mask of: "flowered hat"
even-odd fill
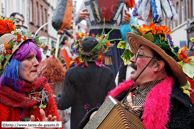
[[[2,36],[0,38],[0,76],[3,72],[3,71],[7,64],[9,64],[9,60],[10,60],[12,56],[24,42],[28,40],[33,40],[39,47],[42,43],[42,40],[39,39],[39,36],[34,37],[29,31],[25,32],[20,29],[15,29],[15,26],[13,25],[13,21],[5,19],[4,20],[0,18],[0,28],[10,28],[6,30],[8,31],[0,31],[0,33]],[[8,25],[4,26],[5,23]],[[9,22],[4,22],[6,21],[10,21]]]
[[[90,37],[87,35],[87,31],[86,33],[80,33],[76,34],[76,37],[77,41],[75,43],[76,48],[77,56],[74,60],[74,62],[77,64],[75,65],[84,64],[81,66],[88,66],[88,62],[94,61],[97,64],[95,65],[101,66],[104,60],[104,58],[103,53],[107,52],[109,47],[113,46],[114,45],[110,43],[110,41],[119,40],[117,39],[108,40],[108,37],[110,32],[105,36],[103,35],[103,31],[101,35],[102,36],[92,34],[92,37]]]
[[[187,82],[186,75],[183,71],[179,64],[176,62],[180,62],[180,61],[188,63],[190,59],[189,58],[187,54],[185,53],[186,49],[186,46],[180,49],[179,48],[174,46],[170,35],[171,31],[168,31],[168,27],[166,26],[160,26],[158,27],[153,23],[148,26],[144,25],[141,27],[138,25],[131,25],[132,33],[127,33],[126,37],[130,46],[132,52],[135,53],[136,53],[141,45],[143,45],[147,46],[152,49],[156,52],[168,63],[172,70],[174,75],[178,80],[181,86],[184,86]]]

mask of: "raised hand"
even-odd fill
[[[78,14],[78,16],[79,18],[87,21],[87,18],[89,18],[89,14],[91,13],[87,12],[84,12],[88,10],[85,8],[85,9],[80,10]]]
[[[125,13],[123,17],[123,21],[129,23],[131,19],[131,17],[129,13],[128,14],[126,10],[125,9]]]

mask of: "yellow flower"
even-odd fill
[[[184,47],[180,48],[177,55],[178,59],[186,63],[189,63],[189,59],[190,60],[188,56],[189,55],[184,52],[189,50],[188,49],[185,44]]]

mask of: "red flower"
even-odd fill
[[[7,50],[6,52],[7,54],[11,54],[13,52],[11,50]]]
[[[19,42],[21,42],[21,37],[18,37],[17,40]]]
[[[18,32],[17,37],[20,37],[21,39],[21,33],[20,35]]]
[[[7,52],[5,51],[4,50],[2,54],[5,56],[7,55]]]
[[[24,36],[23,40],[26,40],[26,36]]]
[[[106,44],[108,48],[110,46],[110,42],[108,42]]]
[[[100,64],[102,64],[104,62],[104,58],[106,57],[104,57],[102,52],[98,55],[98,60],[96,61]]]
[[[73,61],[76,63],[82,63],[83,62],[81,58],[77,57],[76,58],[75,57]]]
[[[91,32],[92,37],[94,37],[96,36],[92,33]]]
[[[7,26],[7,24],[4,20],[0,19],[0,34],[4,34],[6,32],[7,28],[6,24]]]
[[[5,49],[9,49],[9,44],[8,43],[4,45]]]

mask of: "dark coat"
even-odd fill
[[[171,105],[170,114],[169,119],[170,117],[170,121],[168,123],[167,128],[172,129],[194,129],[194,106],[191,102],[191,100],[188,95],[187,95],[179,88],[175,86],[173,86],[172,89],[172,93],[170,97]],[[127,95],[128,91],[123,91],[117,96],[115,97],[119,100],[122,100]],[[143,113],[144,112],[142,112],[139,117],[140,118],[142,117]]]
[[[87,110],[89,110],[97,106],[99,106],[103,103],[105,98],[109,91],[113,89],[115,86],[114,77],[112,72],[108,67],[104,66],[99,67],[94,62],[92,63],[88,63],[88,67],[80,65],[71,68],[67,70],[65,77],[64,86],[63,92],[61,98],[56,98],[58,108],[62,110],[71,107],[71,129],[77,129],[78,124],[87,112],[85,108],[84,106],[87,105],[90,107]]]
[[[194,129],[194,106],[191,102],[191,100],[188,95],[187,95],[178,87],[174,85],[173,84],[172,89],[172,90],[169,97],[170,106],[169,104],[169,113],[167,114],[169,119],[169,122],[165,123],[168,125],[165,125],[158,127],[154,124],[157,124],[161,122],[162,121],[157,121],[157,114],[165,114],[165,113],[158,109],[161,109],[166,106],[168,102],[166,100],[168,100],[168,93],[166,97],[165,99],[164,97],[166,96],[161,97],[164,98],[165,100],[163,101],[156,96],[152,96],[152,98],[148,99],[148,96],[146,100],[148,104],[150,103],[152,105],[145,105],[146,101],[143,106],[146,106],[146,110],[144,108],[141,113],[139,117],[142,121],[143,122],[142,116],[145,114],[148,115],[147,120],[149,117],[150,121],[145,120],[150,124],[147,124],[148,129],[151,128],[160,128],[165,126],[170,129]],[[114,89],[114,90],[109,93],[118,100],[120,101],[124,99],[124,97],[128,94],[130,87],[130,85],[134,82],[130,80],[129,80],[119,86]],[[94,108],[88,112],[84,117],[80,123],[79,125],[79,129],[83,128],[89,120],[90,115],[95,111],[99,109],[98,108]],[[153,90],[148,94],[155,93],[157,93],[154,95],[161,94],[161,91],[167,91],[166,89],[162,90],[160,88],[161,84],[157,89]],[[150,117],[154,115],[150,115],[150,114],[154,114],[156,119],[151,119]],[[158,110],[151,110],[153,109],[157,109]],[[159,118],[161,119],[159,120],[165,120],[163,119]],[[143,112],[144,111],[147,111],[145,112],[147,113]],[[150,102],[151,99],[152,102]],[[162,83],[165,84],[167,83]],[[170,89],[172,88],[167,88]]]

